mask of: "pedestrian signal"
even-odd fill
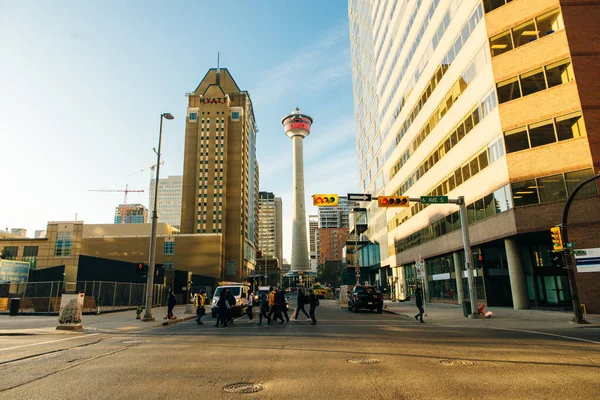
[[[557,252],[558,251],[562,251],[564,248],[563,244],[561,227],[559,226],[555,226],[550,229],[552,238],[553,247],[553,251]]]
[[[408,196],[378,196],[378,207],[409,207],[410,203]]]
[[[338,206],[338,195],[336,194],[317,194],[312,196],[313,198],[313,205],[319,207],[334,206]]]

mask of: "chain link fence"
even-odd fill
[[[121,282],[93,281],[82,281],[72,282],[55,281],[51,282],[19,283],[0,283],[0,312],[8,311],[11,298],[20,298],[19,313],[59,313],[62,291],[77,291],[85,294],[83,311],[95,313],[136,308],[145,305],[146,293],[146,284]],[[153,297],[152,301],[153,307],[165,306],[167,301],[168,288],[163,285],[154,284],[153,289]]]

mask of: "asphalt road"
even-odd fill
[[[303,320],[282,326],[260,327],[243,317],[227,328],[215,328],[210,317],[206,317],[204,326],[191,321],[144,331],[96,332],[81,334],[14,336],[0,338],[0,399],[122,398],[127,399],[247,398],[266,399],[325,398],[329,399],[362,398],[386,399],[457,398],[568,398],[597,399],[600,394],[600,329],[574,329],[563,332],[532,332],[491,329],[469,329],[418,323],[413,319],[390,314],[356,313],[341,310],[334,302],[322,300],[317,312],[318,325],[314,326]],[[226,393],[225,385],[240,383],[262,385],[262,391],[251,394]],[[374,363],[360,364],[348,360]]]

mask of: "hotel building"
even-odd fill
[[[181,217],[181,234],[217,234],[222,236],[221,263],[224,267],[221,277],[229,281],[239,281],[253,274],[256,257],[256,242],[258,235],[258,165],[256,157],[256,135],[257,131],[252,104],[248,93],[240,89],[227,69],[213,69],[209,70],[196,89],[188,95],[185,138]]]
[[[553,252],[549,228],[560,223],[566,199],[580,182],[598,172],[600,165],[600,89],[596,69],[600,52],[600,39],[596,23],[600,15],[600,6],[567,0],[451,0],[376,1],[349,0],[349,14],[360,187],[375,196],[388,195],[465,197],[474,258],[476,299],[485,304],[518,308],[571,306],[571,294],[563,256]],[[367,207],[369,224],[366,236],[380,247],[381,268],[391,268],[394,289],[400,299],[412,294],[417,284],[424,284],[426,298],[432,301],[453,302],[469,296],[457,205],[411,203],[409,208],[378,208],[375,201]],[[600,201],[597,183],[593,182],[583,188],[572,205],[568,223],[570,240],[580,252],[600,248]],[[576,277],[580,300],[590,312],[600,312],[600,268],[578,265]],[[421,256],[426,262],[426,276],[417,282],[415,260]]]

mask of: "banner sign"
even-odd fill
[[[586,272],[600,272],[600,248],[595,248],[591,249],[581,249],[572,251],[574,256],[575,256],[577,271],[581,273]]]
[[[27,282],[29,273],[30,264],[26,262],[11,260],[0,260],[0,281],[22,283]]]

